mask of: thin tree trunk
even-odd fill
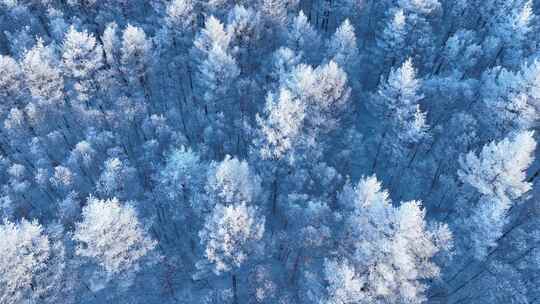
[[[235,273],[233,273],[232,275],[232,279],[233,297],[233,303],[236,304],[238,303],[237,292],[237,278]]]
[[[375,172],[377,165],[380,153],[381,148],[386,136],[386,132],[388,132],[385,130],[381,139],[378,145],[377,150],[374,161],[372,167],[372,173],[376,173]]]

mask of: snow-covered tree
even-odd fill
[[[276,101],[276,96],[269,94],[267,98],[265,110],[265,120],[261,116],[257,116],[257,120],[261,129],[263,141],[261,149],[261,155],[265,158],[274,158],[281,159],[287,152],[293,148],[300,139],[305,116],[305,107],[299,100],[292,97],[291,92],[282,88]]]
[[[509,2],[489,1],[481,11],[482,17],[486,18],[486,22],[489,26],[486,35],[489,39],[485,39],[486,57],[490,64],[495,63],[508,67],[514,68],[519,66],[520,62],[520,58],[526,56],[531,46],[528,39],[533,28],[535,16],[532,1],[526,0],[513,0]]]
[[[328,294],[327,298],[323,303],[333,304],[346,303],[361,303],[366,300],[364,285],[366,283],[356,273],[354,267],[350,265],[348,261],[339,262],[334,260],[326,260],[324,266],[324,271],[326,279],[328,282]]]
[[[248,259],[260,252],[262,243],[261,242],[265,229],[265,218],[259,214],[257,207],[251,206],[247,206],[245,202],[227,206],[220,204],[215,205],[212,213],[208,215],[203,228],[199,233],[200,240],[204,248],[205,261],[200,261],[197,265],[198,268],[210,267],[213,272],[218,275],[225,272],[231,272],[234,297],[235,302],[237,302],[237,282],[236,271],[246,263]]]
[[[160,184],[161,188],[169,198],[175,200],[179,198],[188,199],[194,194],[202,190],[204,186],[206,174],[206,169],[204,164],[197,153],[188,148],[183,147],[171,151],[164,166],[158,174],[157,179]]]
[[[28,86],[33,97],[38,98],[42,103],[55,105],[64,103],[64,92],[63,94],[64,85],[64,81],[59,68],[57,56],[56,58],[53,48],[49,46],[45,46],[43,40],[38,40],[37,44],[31,49],[26,52],[21,64],[26,78],[26,83]]]
[[[246,161],[241,161],[228,155],[220,163],[216,165],[215,170],[210,170],[206,185],[206,189],[209,195],[218,202],[225,205],[234,204],[239,204],[243,203],[250,204],[255,202],[261,191],[260,178],[255,174]]]
[[[324,134],[336,129],[339,123],[340,115],[347,109],[350,93],[346,74],[335,62],[331,61],[314,69],[310,65],[301,64],[295,67],[285,79],[277,97],[272,93],[268,94],[264,116],[256,118],[261,129],[262,139],[261,154],[266,158],[281,158],[289,153],[294,159],[295,147],[316,147],[318,134]]]
[[[439,1],[437,0],[399,0],[398,2],[400,6],[404,9],[417,13],[422,14],[429,14],[440,7],[441,5]]]
[[[256,207],[248,206],[244,203],[239,203],[241,204],[225,206],[221,204],[217,204],[212,212],[208,217],[203,228],[198,234],[205,249],[205,255],[207,259],[213,266],[213,271],[217,274],[230,271],[240,267],[256,249],[258,242],[263,237],[265,220],[259,215]]]
[[[320,36],[314,28],[309,22],[303,11],[300,11],[298,14],[290,24],[286,34],[286,46],[298,54],[302,54],[303,57],[310,62],[314,62],[318,53],[317,51],[320,46]]]
[[[439,253],[450,249],[452,237],[447,227],[443,224],[429,229],[425,219],[426,212],[419,201],[405,202],[396,207],[392,206],[388,194],[374,176],[361,179],[356,187],[346,187],[340,197],[341,204],[351,210],[345,218],[345,226],[341,245],[351,264],[331,262],[326,266],[339,270],[341,274],[333,274],[327,271],[329,283],[329,304],[346,298],[350,302],[375,302],[380,301],[418,303],[425,301],[425,279],[436,278],[440,275],[439,268],[432,259]]]
[[[104,57],[108,65],[113,66],[117,65],[120,56],[121,42],[120,38],[118,36],[118,25],[112,21],[111,23],[107,24],[104,30],[101,40],[103,44]]]
[[[197,35],[193,43],[194,45],[194,52],[195,60],[203,61],[206,56],[208,52],[216,45],[223,50],[227,50],[229,48],[230,40],[230,35],[226,31],[224,25],[218,19],[213,16],[211,16],[206,19],[204,27]]]
[[[267,21],[269,23],[279,28],[283,27],[287,23],[288,11],[292,9],[296,5],[298,1],[294,0],[263,0],[262,3],[261,8],[263,16]]]
[[[467,236],[471,238],[467,245],[476,257],[480,259],[484,257],[488,249],[496,245],[496,240],[501,236],[503,228],[507,221],[507,212],[518,199],[531,189],[531,184],[526,181],[526,171],[534,159],[533,155],[536,145],[532,132],[527,131],[518,133],[515,137],[505,139],[499,142],[492,142],[483,147],[478,155],[471,151],[460,159],[460,168],[458,175],[461,181],[474,188],[480,195],[480,199],[464,222],[460,222],[461,227],[469,231]],[[462,210],[467,214],[468,210]]]
[[[45,229],[37,222],[30,222],[24,219],[17,224],[7,221],[0,225],[0,254],[0,303],[12,304],[38,301],[44,303],[51,303],[58,300],[53,296],[62,292],[59,288],[63,288],[62,282],[66,278],[62,277],[64,268],[64,246],[58,240],[50,239],[47,235]]]
[[[146,231],[143,223],[139,221],[134,207],[129,204],[123,204],[115,198],[106,200],[90,197],[82,212],[82,220],[76,224],[73,238],[78,244],[76,251],[77,255],[89,259],[96,264],[110,276],[137,271],[144,257],[148,256],[156,246],[156,242],[152,240]]]
[[[354,27],[347,18],[336,30],[336,31],[332,36],[328,43],[327,55],[329,59],[335,62],[346,70],[349,75],[356,72],[357,66],[359,59],[359,55],[356,36]]]
[[[511,71],[501,67],[494,68],[485,72],[482,79],[482,95],[487,115],[479,118],[491,129],[489,131],[493,133],[497,136],[503,136],[510,132],[516,132],[534,127],[538,124],[540,93],[540,62],[536,60],[529,64],[524,64],[519,71]]]
[[[540,114],[540,48],[538,0],[341,0],[0,0],[0,304],[55,303],[278,303],[282,304],[435,303],[536,303],[540,298],[539,219],[540,168],[533,160]]]
[[[88,94],[97,90],[92,80],[96,77],[95,74],[103,65],[103,51],[100,44],[96,42],[94,37],[86,32],[79,32],[72,25],[66,34],[63,44],[62,63],[67,75],[75,81],[73,85],[75,90],[78,94],[78,98],[85,101],[89,98]]]
[[[122,66],[122,70],[128,80],[133,83],[139,81],[144,86],[146,81],[145,77],[150,65],[150,61],[152,60],[152,46],[151,42],[147,37],[143,29],[130,25],[128,25],[122,33],[121,55],[120,60]]]
[[[229,14],[228,19],[227,32],[231,38],[231,52],[239,63],[242,66],[246,73],[253,69],[253,65],[257,62],[258,55],[262,50],[256,47],[260,41],[261,37],[262,25],[260,18],[260,14],[249,8],[245,8],[241,6],[235,6]]]
[[[137,190],[134,184],[135,176],[135,169],[131,167],[123,161],[118,158],[110,158],[105,161],[103,169],[96,184],[96,189],[98,193],[106,197],[119,197],[123,199],[126,198],[132,198],[137,194]]]
[[[171,1],[167,7],[167,14],[166,18],[167,26],[173,30],[178,33],[184,33],[189,31],[194,25],[195,20],[194,11],[194,4],[192,0],[175,0]]]
[[[308,121],[323,132],[330,131],[336,127],[340,116],[347,107],[349,102],[350,92],[347,75],[340,66],[331,60],[329,63],[319,66],[315,69],[305,65],[300,65],[291,72],[290,79],[287,84],[293,93],[300,98],[306,104]]]
[[[23,74],[21,68],[17,62],[12,58],[8,56],[0,56],[0,66],[3,72],[0,76],[0,97],[2,101],[3,112],[5,113],[10,107],[15,105],[20,102],[23,102],[22,98],[24,95],[24,81]]]
[[[377,38],[376,45],[377,46],[375,54],[379,57],[383,64],[388,64],[393,67],[396,63],[404,61],[411,53],[410,46],[406,45],[407,23],[407,17],[405,14],[403,9],[394,9],[383,30],[382,30]]]
[[[208,52],[208,57],[201,64],[198,68],[199,71],[197,80],[200,84],[201,88],[204,88],[203,99],[210,108],[210,111],[218,111],[231,103],[231,98],[234,97],[230,95],[231,88],[234,84],[234,82],[240,73],[236,60],[222,48],[215,43]]]
[[[392,69],[389,76],[379,87],[376,95],[373,96],[370,103],[371,108],[375,117],[384,120],[381,124],[382,127],[377,155],[378,156],[382,147],[389,154],[400,159],[406,151],[429,136],[425,112],[421,111],[419,103],[423,98],[421,91],[421,80],[417,78],[417,73],[410,58],[397,69]]]

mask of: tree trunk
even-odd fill
[[[379,142],[377,147],[377,151],[372,165],[372,174],[374,174],[376,169],[379,157],[380,151],[381,153],[381,148],[384,140],[385,140],[387,129],[386,131],[386,127],[385,130],[380,141]]]
[[[236,274],[234,273],[232,274],[232,278],[233,296],[233,303],[236,304],[238,303],[237,292],[237,281]]]

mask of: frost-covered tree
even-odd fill
[[[40,224],[23,219],[17,224],[7,221],[0,225],[0,236],[2,240],[0,244],[0,302],[10,304],[38,301],[45,303],[51,303],[58,300],[55,296],[61,293],[60,289],[68,286],[61,286],[64,279],[63,272],[65,266],[63,245],[57,240],[48,238],[45,230]],[[63,298],[67,302],[69,298]]]
[[[302,54],[303,57],[311,63],[315,61],[317,56],[317,51],[320,46],[320,36],[309,22],[303,11],[300,11],[296,17],[292,20],[286,33],[286,46],[298,54]]]
[[[469,30],[459,30],[448,38],[445,45],[445,49],[442,56],[441,56],[436,64],[435,73],[439,73],[446,69],[450,69],[452,73],[471,73],[480,61],[483,54],[483,50],[481,46],[476,32]]]
[[[356,273],[355,269],[346,261],[340,262],[332,260],[326,260],[324,266],[325,277],[328,282],[328,298],[323,302],[328,304],[349,303],[361,303],[366,300],[364,285],[366,283]]]
[[[540,170],[534,153],[540,109],[539,4],[537,0],[103,0],[0,0],[0,224],[0,303],[264,303],[268,304],[359,303],[536,303],[540,297],[539,256],[540,227],[538,202]],[[18,286],[5,284],[7,278],[24,278]]]
[[[158,44],[160,44],[160,51],[161,53],[159,57],[163,57],[165,64],[172,65],[171,68],[175,68],[179,67],[183,68],[190,78],[191,68],[189,65],[189,48],[191,47],[197,26],[197,9],[193,0],[174,0],[167,4],[166,11],[164,18],[164,24],[162,29],[156,36]]]
[[[114,22],[112,22],[107,24],[103,32],[101,39],[103,43],[103,49],[105,60],[109,66],[113,66],[117,65],[119,58],[120,54],[120,49],[121,41],[118,35],[118,25]]]
[[[294,8],[298,1],[294,0],[263,0],[262,3],[261,8],[263,16],[267,21],[267,22],[276,27],[275,31],[279,29],[287,23],[287,19],[288,11]]]
[[[43,40],[39,40],[34,47],[26,52],[22,61],[22,68],[26,78],[26,82],[33,97],[39,98],[40,103],[57,105],[58,104],[63,104],[64,100],[63,99],[64,95],[63,91],[64,87],[64,81],[58,66],[58,60],[54,52],[53,48],[49,46],[45,46]]]
[[[194,10],[194,4],[192,0],[176,0],[170,2],[166,10],[167,15],[166,18],[167,25],[171,31],[174,31],[175,39],[181,39],[192,30],[195,21]],[[182,41],[178,41],[179,44]]]
[[[240,70],[235,59],[225,50],[217,45],[213,45],[209,52],[207,57],[198,68],[196,80],[201,93],[204,105],[204,113],[208,120],[213,121],[204,129],[204,135],[209,146],[218,151],[218,155],[231,150],[229,145],[223,145],[227,142],[232,142],[231,138],[237,133],[235,118],[238,117],[238,112],[233,110],[235,107],[235,82],[240,73]],[[219,151],[220,145],[225,151]]]
[[[533,161],[533,153],[536,147],[536,143],[532,132],[525,131],[518,134],[514,137],[505,139],[499,142],[492,142],[482,148],[478,155],[471,151],[460,159],[460,170],[458,174],[461,181],[472,187],[480,194],[480,198],[465,222],[460,222],[460,228],[468,229],[467,236],[471,238],[467,243],[476,258],[482,259],[490,248],[496,245],[496,241],[503,234],[503,228],[507,221],[507,214],[513,203],[531,189],[531,184],[527,182],[525,172]],[[470,210],[462,210],[466,212]]]
[[[203,228],[199,233],[200,240],[204,248],[204,254],[207,261],[202,261],[197,264],[198,268],[202,268],[210,266],[213,272],[218,275],[224,272],[231,272],[232,276],[232,281],[235,303],[237,300],[237,281],[236,272],[252,255],[256,254],[265,229],[265,218],[258,214],[258,207],[247,206],[245,202],[240,204],[225,206],[219,203],[215,206],[211,214],[208,215]]]
[[[397,69],[392,69],[389,76],[379,87],[376,95],[373,96],[370,102],[371,108],[375,117],[384,120],[381,123],[382,130],[378,136],[380,137],[375,158],[374,167],[377,165],[378,158],[382,150],[390,155],[399,159],[414,145],[418,144],[423,140],[429,136],[425,113],[420,108],[419,101],[423,99],[421,91],[421,80],[417,78],[417,73],[410,58]]]
[[[213,266],[213,271],[217,274],[230,271],[240,267],[245,262],[256,247],[258,241],[263,237],[265,219],[259,215],[256,207],[248,206],[244,203],[239,204],[226,206],[217,203],[212,212],[208,217],[203,228],[198,234],[201,239],[201,243],[205,246],[205,255],[207,259]]]
[[[126,78],[132,83],[140,82],[140,84],[144,86],[146,85],[146,81],[145,77],[148,71],[152,57],[152,46],[151,41],[147,38],[143,29],[130,25],[128,25],[122,33],[121,54],[120,61],[122,66],[122,70]]]
[[[275,158],[280,159],[290,150],[295,146],[297,141],[300,139],[306,111],[305,107],[299,99],[294,99],[290,91],[282,88],[277,97],[272,94],[268,95],[265,109],[266,119],[261,118],[261,116],[257,116],[257,120],[260,126],[263,137],[263,141],[261,149],[261,154],[263,158]]]
[[[398,2],[400,6],[402,8],[415,13],[422,14],[428,14],[439,8],[440,8],[441,3],[437,0],[399,0]]]
[[[90,197],[82,211],[82,220],[77,223],[73,236],[78,245],[76,251],[77,255],[90,260],[106,272],[107,276],[122,275],[137,271],[146,257],[155,249],[156,243],[149,235],[145,228],[143,223],[139,221],[137,214],[133,206],[128,204],[123,204],[115,198],[104,200]]]
[[[494,68],[485,72],[482,78],[482,91],[483,103],[486,108],[487,116],[481,117],[481,121],[485,123],[489,127],[488,131],[493,133],[499,137],[511,132],[515,132],[535,127],[539,118],[540,82],[539,72],[540,70],[540,62],[536,60],[529,64],[524,64],[519,71],[511,71],[501,67]]]
[[[301,63],[301,56],[290,49],[285,47],[282,47],[273,52],[271,56],[270,63],[268,68],[268,72],[269,76],[273,83],[267,84],[272,88],[279,88],[279,86],[284,84],[287,77],[291,72],[294,67]]]
[[[262,50],[255,47],[260,43],[262,28],[262,23],[260,19],[260,14],[249,8],[245,8],[241,6],[235,6],[229,14],[228,19],[227,32],[230,36],[231,40],[230,44],[231,52],[239,63],[245,73],[249,73],[257,61],[258,56]]]
[[[106,197],[120,197],[121,199],[128,198],[133,198],[137,193],[135,182],[136,176],[135,169],[131,167],[124,161],[122,161],[118,158],[110,158],[105,161],[103,169],[96,183],[96,189],[98,193]]]
[[[346,70],[349,76],[356,72],[358,62],[360,58],[357,45],[355,30],[347,18],[336,30],[336,31],[332,36],[328,43],[328,57]]]
[[[25,96],[24,93],[24,76],[22,72],[21,68],[17,62],[12,58],[8,56],[0,56],[0,66],[3,72],[0,78],[0,97],[2,101],[2,106],[4,115],[11,107],[16,105],[20,102],[25,102],[21,99]]]
[[[160,184],[161,190],[165,192],[166,196],[174,200],[181,198],[187,200],[194,194],[202,190],[203,189],[206,175],[205,166],[199,155],[195,152],[188,148],[183,147],[171,151],[164,166],[158,173],[157,179]]]
[[[416,303],[425,301],[426,286],[423,280],[440,276],[439,268],[432,259],[439,253],[450,249],[452,237],[447,227],[443,224],[430,229],[425,220],[426,213],[419,201],[405,202],[396,207],[392,206],[387,193],[374,176],[361,179],[356,187],[346,186],[340,196],[340,202],[345,208],[350,210],[344,221],[345,226],[341,245],[351,264],[346,263],[331,262],[326,265],[332,269],[337,269],[340,273],[333,274],[327,271],[329,303],[336,303],[344,299],[350,302],[373,302],[382,301]]]
[[[404,61],[411,53],[410,46],[406,44],[407,24],[407,17],[405,14],[403,9],[394,9],[383,30],[379,34],[377,38],[375,54],[377,54],[383,65],[388,64],[393,67],[396,63]]]
[[[80,94],[84,96],[85,92],[96,88],[87,87],[91,85],[86,82],[95,78],[95,73],[103,66],[103,50],[94,37],[86,32],[79,32],[72,26],[66,34],[63,45],[62,62],[66,71],[70,77],[77,81],[74,85],[76,90],[80,92]]]
[[[339,117],[347,107],[350,95],[350,89],[347,75],[344,71],[337,63],[330,61],[329,63],[319,66],[315,69],[312,69],[308,66],[300,65],[291,73],[289,85],[292,92],[301,98],[306,104],[308,111],[308,121],[314,126],[320,128],[323,133],[337,127]]]
[[[295,148],[317,147],[317,138],[320,134],[324,134],[336,129],[339,123],[340,113],[344,112],[348,105],[350,90],[346,73],[334,62],[330,62],[315,68],[302,64],[296,66],[285,79],[277,97],[271,92],[267,98],[264,116],[259,116],[257,120],[262,132],[262,141],[261,154],[267,158],[281,158],[289,153],[289,159],[294,160]]]
[[[225,205],[246,203],[247,204],[254,203],[260,194],[261,190],[260,182],[260,178],[255,174],[246,161],[242,161],[227,155],[224,160],[217,164],[214,170],[210,170],[206,185],[206,189],[208,193],[215,201]]]
[[[38,223],[34,223],[24,220],[19,224],[7,222],[0,226],[0,236],[2,236],[0,267],[1,276],[0,293],[0,298],[3,303],[17,303],[27,300],[38,298],[40,295],[33,295],[32,283],[39,272],[46,269],[46,262],[49,256],[49,241],[42,228]]]
[[[200,86],[205,88],[203,99],[210,109],[208,110],[216,112],[224,108],[231,103],[230,99],[233,97],[230,92],[235,80],[240,73],[236,60],[222,48],[215,43],[208,52],[206,60],[198,67],[199,73],[196,79],[200,82]]]
[[[96,74],[103,65],[103,51],[100,45],[93,36],[85,32],[79,32],[72,25],[66,34],[63,44],[62,63],[67,75],[75,81],[73,84],[74,88],[77,93],[80,100],[86,100],[90,97],[88,95],[96,91],[97,89],[95,81]]]
[[[195,60],[199,60],[203,59],[207,52],[211,50],[214,44],[224,50],[228,49],[230,42],[230,37],[222,23],[216,17],[211,16],[206,19],[204,27],[197,35],[193,43],[194,43]]]
[[[239,103],[236,99],[236,82],[240,73],[238,63],[231,53],[231,36],[219,20],[211,16],[206,20],[205,28],[200,31],[194,41],[194,46],[192,52],[195,62],[197,71],[194,78],[194,89],[198,105],[204,114],[204,119],[210,122],[204,130],[204,135],[207,145],[218,152],[219,158],[232,150],[233,137],[238,138],[237,120],[240,115],[237,109]]]
[[[534,23],[535,16],[532,1],[526,0],[514,0],[509,2],[489,1],[480,12],[485,21],[488,25],[484,45],[486,49],[486,59],[489,65],[495,63],[514,68],[519,66],[519,58],[525,56],[530,50],[531,45],[528,40]]]

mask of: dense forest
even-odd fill
[[[303,304],[483,303],[488,304],[540,304],[540,162],[536,161],[540,103],[540,0],[0,0],[0,304],[76,303]]]

